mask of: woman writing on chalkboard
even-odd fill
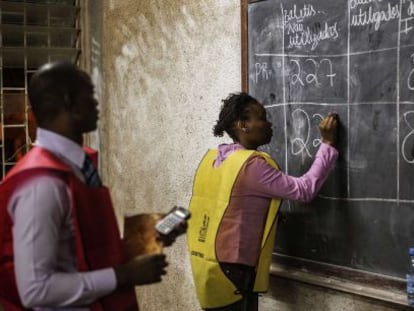
[[[214,132],[214,136],[223,136],[225,131],[233,140],[233,144],[220,144],[217,149],[208,151],[199,165],[194,181],[193,194],[190,205],[192,216],[189,222],[188,239],[193,274],[199,301],[203,309],[221,311],[251,311],[258,310],[258,293],[268,290],[268,277],[277,221],[277,212],[282,199],[309,201],[315,197],[335,164],[338,154],[335,148],[337,133],[337,115],[330,114],[322,120],[319,126],[322,141],[311,168],[301,177],[289,176],[280,171],[268,154],[257,151],[258,147],[269,143],[272,136],[272,124],[266,119],[266,111],[258,101],[246,93],[231,94],[224,100]]]

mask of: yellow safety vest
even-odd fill
[[[198,298],[202,308],[214,308],[229,305],[243,298],[235,286],[226,276],[221,269],[217,261],[215,249],[215,242],[220,223],[230,200],[231,193],[237,177],[241,169],[249,157],[255,154],[262,156],[270,165],[278,169],[277,165],[268,154],[252,150],[238,150],[234,152],[217,168],[212,169],[217,155],[217,150],[209,150],[204,157],[200,164],[195,177],[193,188],[193,193],[190,204],[191,217],[189,221],[187,235],[192,270]],[[266,292],[269,285],[269,274],[272,252],[275,238],[277,221],[277,214],[281,201],[280,199],[273,199],[270,204],[261,244],[261,252],[258,265],[256,269],[255,292]]]

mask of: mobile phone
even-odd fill
[[[161,234],[166,235],[170,234],[176,227],[178,225],[184,221],[190,218],[191,213],[186,209],[182,207],[178,206],[177,205],[174,209],[163,218],[155,224],[155,229]]]

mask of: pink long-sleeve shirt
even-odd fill
[[[216,244],[217,259],[221,262],[244,264],[250,266],[256,266],[260,252],[261,240],[269,206],[270,200],[276,198],[303,201],[309,202],[316,196],[335,164],[339,152],[330,145],[322,143],[309,170],[303,175],[299,177],[290,176],[272,167],[260,156],[251,157],[242,168],[237,178],[231,194],[229,205],[225,213],[217,235]],[[239,144],[223,144],[218,147],[218,155],[215,162],[217,168],[233,151],[244,148]]]

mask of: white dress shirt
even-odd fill
[[[16,280],[20,297],[24,305],[35,310],[47,311],[68,310],[84,311],[90,309],[84,306],[113,291],[116,287],[116,278],[113,268],[104,269],[81,273],[77,271],[76,256],[71,211],[71,196],[68,186],[61,180],[52,175],[46,175],[32,178],[18,187],[9,202],[8,209],[13,221],[13,240]],[[76,175],[83,180],[83,176],[80,171],[85,155],[82,147],[70,140],[53,132],[37,128],[37,139],[35,144],[50,151],[71,167]]]

